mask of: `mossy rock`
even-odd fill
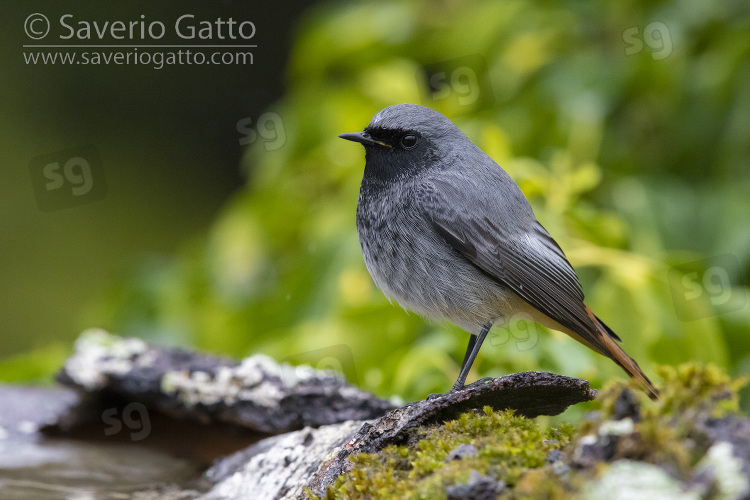
[[[574,426],[564,423],[554,427],[546,427],[511,410],[494,411],[490,408],[463,414],[455,420],[413,429],[406,444],[388,446],[378,452],[352,456],[353,468],[329,486],[324,499],[376,498],[443,499],[475,498],[622,498],[629,494],[634,498],[750,498],[750,421],[738,412],[737,391],[745,383],[745,379],[732,379],[716,367],[690,363],[676,368],[660,368],[658,372],[664,381],[661,400],[652,402],[624,381],[612,382],[600,392],[595,403],[596,409]],[[318,498],[308,491],[309,498]]]

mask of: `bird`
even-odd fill
[[[635,361],[618,344],[622,339],[586,305],[580,281],[562,249],[537,219],[529,202],[515,182],[498,164],[476,145],[447,117],[435,110],[414,104],[399,104],[387,107],[375,114],[362,132],[339,134],[340,138],[362,144],[365,152],[365,165],[356,209],[356,225],[365,264],[376,285],[390,300],[431,320],[452,322],[471,334],[458,377],[451,391],[462,390],[472,365],[492,325],[519,314],[528,315],[537,323],[562,332],[594,351],[611,359],[640,384],[651,399],[658,399],[659,392]]]

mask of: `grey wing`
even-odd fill
[[[536,219],[522,194],[518,191],[515,205],[502,206],[503,201],[486,199],[468,192],[460,192],[448,183],[433,182],[423,186],[418,196],[420,207],[436,232],[460,255],[489,276],[508,288],[544,314],[582,336],[597,347],[600,342],[594,332],[596,328],[584,302],[584,296],[576,274],[559,246]],[[502,221],[503,217],[518,217],[518,224],[512,225]],[[620,339],[607,328],[612,338]]]

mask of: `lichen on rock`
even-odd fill
[[[84,331],[75,342],[75,353],[66,361],[64,369],[71,380],[88,390],[94,390],[106,385],[109,375],[126,373],[133,368],[133,358],[149,350],[146,342],[137,338],[125,338],[111,335],[107,331],[97,328],[91,328]]]
[[[392,403],[382,400],[349,384],[339,375],[309,367],[277,363],[267,356],[259,354],[239,360],[176,348],[154,345],[137,338],[124,338],[99,329],[85,331],[76,342],[74,352],[58,375],[58,381],[95,399],[103,399],[113,396],[124,401],[135,401],[172,418],[189,419],[207,424],[216,423],[234,425],[270,434],[292,431],[307,426],[315,427],[350,420],[358,420],[378,417],[394,407]]]

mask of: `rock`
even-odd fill
[[[603,414],[592,415],[591,423],[598,421],[592,432],[582,436],[574,443],[571,466],[577,470],[607,470],[601,477],[587,486],[585,498],[613,497],[618,498],[717,498],[750,500],[750,420],[740,414],[731,412],[720,418],[712,417],[718,403],[730,397],[720,387],[718,391],[697,397],[692,392],[693,405],[682,411],[673,411],[665,415],[653,410],[649,412],[643,411],[629,389],[622,389],[613,402],[610,420],[601,420]],[[662,441],[648,437],[654,426],[669,427],[660,433]],[[688,381],[689,387],[701,387],[700,383]],[[602,468],[605,462],[611,462],[609,469]],[[641,426],[648,424],[646,432]]]
[[[465,443],[458,446],[454,449],[446,456],[445,461],[459,460],[460,459],[467,456],[475,456],[478,451],[476,447],[471,444]]]
[[[305,487],[311,486],[310,477],[335,479],[339,473],[345,472],[349,457],[355,453],[377,451],[387,444],[405,439],[407,429],[449,418],[444,416],[458,414],[453,405],[463,408],[480,408],[489,403],[502,407],[511,403],[537,401],[534,391],[550,396],[558,386],[565,402],[575,398],[570,393],[576,390],[583,401],[594,396],[585,382],[549,374],[531,372],[473,384],[462,391],[410,404],[392,411],[378,420],[367,422],[352,421],[313,429],[309,428],[263,440],[248,448],[218,462],[203,476],[214,484],[200,500],[212,500],[246,498],[303,499]],[[506,485],[474,470],[467,484],[451,486],[445,491],[449,499],[495,499]],[[466,443],[457,446],[445,459],[453,460],[476,455],[477,447]],[[518,408],[519,412],[553,411],[558,413],[564,409],[562,403],[555,405],[548,400],[541,405],[533,404],[525,408]],[[328,483],[314,482],[318,486],[312,492],[322,495]],[[471,405],[469,395],[477,398],[477,405]],[[510,395],[502,395],[502,391],[511,391]]]
[[[112,431],[112,421],[128,424],[118,436],[136,443],[144,434],[150,446],[175,439],[165,432],[183,422],[214,430],[215,434],[195,430],[182,433],[201,447],[207,447],[206,436],[215,436],[215,442],[232,435],[231,429],[247,429],[242,437],[254,444],[215,462],[204,474],[180,485],[153,485],[132,493],[136,499],[164,498],[214,500],[244,498],[304,498],[305,487],[320,496],[337,477],[351,469],[350,456],[359,453],[373,453],[390,444],[407,444],[414,428],[453,420],[463,413],[488,406],[498,410],[510,408],[527,417],[559,414],[572,404],[593,399],[595,392],[584,381],[537,371],[478,381],[462,389],[399,407],[356,389],[334,374],[311,369],[278,364],[266,356],[256,355],[241,361],[178,349],[153,346],[139,339],[124,339],[101,330],[88,330],[77,340],[75,352],[67,361],[57,380],[76,391],[64,389],[53,396],[39,394],[50,406],[49,411],[38,411],[33,429],[53,427],[64,432],[94,418],[99,422],[85,427],[98,433]],[[489,476],[473,470],[466,484],[452,485],[445,491],[449,499],[494,498],[508,486]],[[638,407],[622,395],[622,417],[601,427],[616,439],[635,418]],[[478,449],[467,442],[455,447],[446,458],[447,462],[477,455]],[[20,407],[4,421],[25,422],[23,415],[32,413]],[[546,457],[553,467],[566,468],[561,452]],[[595,439],[598,452],[606,451],[601,440]],[[27,422],[13,432],[33,426]],[[260,433],[281,434],[264,438]]]
[[[431,423],[452,420],[464,412],[490,405],[496,410],[514,408],[520,414],[530,417],[559,414],[572,404],[593,399],[595,392],[589,388],[587,381],[541,372],[526,372],[498,378],[478,381],[460,390],[406,405],[391,411],[371,424],[366,422],[336,455],[324,463],[309,483],[310,490],[319,496],[324,495],[327,486],[333,483],[339,474],[344,474],[351,469],[350,456],[359,453],[373,453],[390,444],[401,444],[405,440],[410,429]]]
[[[750,419],[734,416],[730,416],[719,419],[707,419],[699,428],[714,442],[726,442],[731,444],[733,454],[736,458],[740,459],[743,465],[742,468],[745,477],[750,478]]]
[[[554,464],[562,461],[564,457],[564,453],[559,449],[556,449],[552,450],[547,454],[546,461],[549,464]]]
[[[249,498],[282,500],[296,498],[303,495],[303,489],[320,464],[333,450],[343,445],[363,423],[351,421],[339,424],[324,426],[317,429],[307,428],[286,434],[265,439],[250,447],[220,461],[206,472],[205,477],[216,484],[199,500],[215,500]]]
[[[403,441],[408,430],[418,426],[453,419],[465,411],[490,406],[497,409],[513,408],[527,416],[560,414],[570,404],[591,399],[594,394],[587,382],[545,373],[531,372],[476,382],[461,390],[397,408],[349,385],[338,376],[304,367],[283,366],[260,354],[240,361],[177,349],[153,346],[141,340],[117,337],[102,330],[88,330],[77,340],[75,352],[66,362],[58,380],[86,397],[80,398],[72,393],[69,412],[82,402],[94,406],[96,415],[104,415],[94,402],[112,401],[112,396],[127,404],[119,411],[124,417],[129,404],[137,404],[154,417],[160,415],[218,426],[233,425],[267,433],[288,433],[264,439],[243,450],[216,462],[196,484],[204,500],[243,498],[302,498],[304,486],[313,485],[324,488],[327,480],[345,472],[349,456],[355,453],[378,450],[387,444]],[[502,488],[502,484],[483,476],[473,475],[469,483],[460,486],[452,493],[455,498],[480,497]],[[477,453],[476,447],[467,444],[456,448],[450,458],[457,459]],[[181,495],[180,490],[161,489],[141,491],[143,496],[163,494],[173,497]],[[153,444],[158,436],[154,434],[148,437]],[[197,494],[191,487],[185,494]]]
[[[684,490],[680,482],[655,465],[629,460],[618,460],[613,463],[600,478],[584,485],[582,498],[586,500],[628,500],[632,499],[655,500],[698,500],[702,497],[696,492]]]
[[[91,394],[103,393],[116,395],[126,400],[137,401],[172,417],[190,419],[205,423],[220,423],[236,425],[271,434],[353,420],[371,419],[382,415],[395,406],[350,385],[339,376],[307,367],[281,366],[265,355],[255,355],[238,362],[233,359],[150,345],[139,339],[118,337],[101,330],[87,330],[76,340],[75,353],[66,362],[57,379],[63,384]]]
[[[0,440],[13,439],[30,439],[37,434],[39,430],[51,426],[56,426],[67,429],[80,420],[79,415],[85,412],[81,398],[75,391],[64,388],[48,388],[13,386],[0,386],[0,435]]]
[[[705,491],[718,491],[721,498],[750,499],[750,419],[729,416],[721,419],[710,419],[702,423],[699,427],[713,442],[695,469],[696,475],[693,485]]]
[[[477,470],[472,470],[467,484],[457,485],[451,485],[446,488],[446,495],[448,500],[495,500],[505,487],[505,483],[488,476],[480,474]]]
[[[628,418],[635,422],[641,422],[640,410],[640,406],[635,396],[631,390],[627,389],[621,391],[616,400],[614,406],[614,410],[612,416],[612,420],[622,420]]]

